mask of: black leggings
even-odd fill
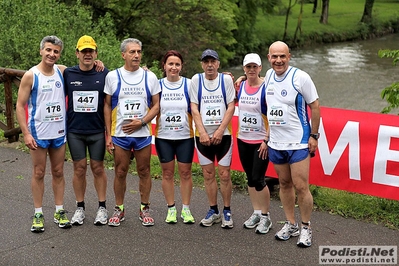
[[[267,157],[265,160],[259,158],[259,154],[258,150],[261,144],[252,144],[244,142],[237,138],[237,143],[239,155],[240,160],[243,168],[246,174],[249,187],[254,187],[258,191],[262,191],[265,186],[266,186],[265,175],[268,166],[269,160]]]

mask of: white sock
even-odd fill
[[[261,215],[261,210],[254,210],[254,214]]]
[[[57,212],[62,209],[64,209],[63,206],[64,205],[58,205],[54,206],[56,207],[56,212]]]
[[[35,214],[38,213],[43,213],[42,208],[43,207],[38,207],[40,208],[35,208]]]
[[[189,209],[189,205],[187,205],[183,204],[182,207],[182,209],[186,209],[184,208]]]

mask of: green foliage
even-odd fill
[[[178,51],[182,54],[185,61],[182,74],[190,77],[197,72],[202,71],[200,67],[199,60],[202,51],[207,48],[211,48],[218,51],[222,64],[227,63],[234,53],[224,48],[235,42],[231,31],[236,28],[236,26],[232,12],[235,6],[227,1],[214,1],[210,0],[200,1],[190,1],[186,0],[166,1],[151,0],[146,2],[146,5],[142,7],[141,11],[134,24],[134,27],[128,27],[130,35],[135,36],[143,42],[143,49],[148,56],[144,59],[151,62],[154,60],[160,60],[166,51],[173,49]]]
[[[380,112],[385,113],[390,113],[392,109],[395,109],[399,107],[399,82],[395,82],[382,90],[381,95],[382,99],[384,99],[388,102],[388,106],[384,107],[382,111]],[[399,61],[399,50],[389,50],[385,49],[387,50],[380,50],[377,55],[381,58],[393,58],[393,65],[396,65]]]
[[[119,39],[130,37],[136,38],[142,41],[144,54],[142,62],[150,68],[154,66],[153,63],[161,60],[164,54],[171,49],[179,51],[185,60],[182,75],[190,77],[194,74],[201,71],[199,59],[203,50],[210,48],[218,51],[222,64],[226,64],[233,56],[235,52],[225,48],[235,43],[232,31],[237,28],[234,15],[238,9],[233,0],[218,1],[208,0],[177,0],[169,1],[149,0],[145,1],[139,0],[108,1],[104,0],[94,1],[87,0],[83,2],[93,7],[96,11],[95,18],[99,18],[105,13],[110,13],[116,25],[116,34]]]
[[[113,22],[108,14],[94,24],[92,23],[91,10],[83,5],[78,1],[72,6],[68,6],[55,0],[5,0],[0,2],[0,22],[2,26],[0,33],[0,57],[1,67],[27,70],[40,61],[39,48],[40,42],[45,35],[55,35],[62,39],[64,43],[64,48],[62,56],[58,63],[70,66],[77,64],[77,60],[75,54],[75,48],[77,40],[84,34],[90,35],[95,39],[99,46],[99,56],[107,67],[113,68],[120,64],[120,60],[114,55],[118,54],[118,43],[114,33],[108,29],[113,28]]]
[[[229,46],[229,49],[235,51],[235,57],[229,61],[235,63],[233,64],[238,64],[242,63],[242,59],[244,54],[251,52],[256,52],[259,50],[259,46],[261,45],[263,36],[259,35],[255,27],[258,21],[258,17],[267,14],[274,14],[276,13],[275,9],[281,5],[281,0],[236,0],[238,9],[235,9],[235,20],[237,24],[237,29],[233,30],[234,37],[236,42]]]

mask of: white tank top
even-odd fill
[[[55,139],[66,135],[66,120],[65,97],[62,74],[58,67],[54,64],[54,74],[50,76],[43,75],[36,66],[35,66],[30,69],[33,73],[33,83],[30,96],[28,103],[28,128],[30,132],[35,139]]]
[[[112,119],[111,130],[111,136],[120,137],[147,137],[152,135],[152,128],[150,124],[130,134],[123,133],[122,124],[131,122],[134,119],[142,119],[147,113],[151,106],[152,96],[158,94],[160,91],[159,81],[153,72],[145,71],[141,68],[133,72],[129,72],[122,67],[108,73],[106,80],[106,84],[104,90],[105,93],[112,96],[111,99]]]
[[[188,92],[191,80],[183,77],[178,82],[170,82],[165,78],[160,80],[161,91],[160,98],[160,111],[156,119],[155,136],[162,139],[187,139],[193,137],[194,135],[190,105],[190,100]]]
[[[289,67],[283,76],[277,76],[273,69],[269,69],[266,74],[266,101],[268,108],[267,114],[270,128],[270,139],[268,145],[274,149],[283,150],[294,150],[307,148],[311,129],[310,126],[307,105],[318,99],[318,95],[314,84],[309,75],[305,72],[293,67]]]
[[[190,91],[190,98],[193,103],[197,103],[198,105],[202,120],[203,125],[208,135],[212,137],[214,132],[217,130],[223,119],[229,103],[233,102],[235,97],[235,91],[232,79],[227,75],[219,73],[216,79],[211,81],[204,78],[204,73],[193,75]],[[231,120],[229,124],[226,128],[223,135],[232,135]],[[194,133],[199,136],[198,130]]]
[[[264,140],[266,136],[268,124],[267,119],[267,113],[266,104],[264,98],[265,94],[265,90],[264,83],[261,84],[257,91],[253,94],[248,94],[246,89],[247,85],[247,82],[243,82],[238,93],[238,125],[237,138],[244,140]]]

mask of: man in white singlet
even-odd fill
[[[269,48],[268,59],[272,68],[267,71],[265,78],[267,113],[270,129],[270,137],[268,143],[268,151],[269,159],[273,164],[279,179],[280,187],[280,197],[286,218],[286,222],[282,229],[275,234],[276,239],[285,241],[294,236],[299,236],[297,243],[298,247],[310,247],[312,242],[312,231],[310,225],[310,221],[313,204],[313,199],[309,189],[309,176],[310,158],[317,149],[319,135],[320,111],[317,90],[310,76],[305,72],[289,65],[291,55],[288,47],[284,42],[276,41]],[[295,191],[297,196],[301,220],[301,227],[295,220]],[[310,106],[311,118],[309,122],[308,107]]]
[[[151,145],[152,137],[152,130],[151,121],[159,113],[159,94],[161,90],[158,79],[155,74],[149,71],[145,71],[140,66],[142,55],[142,44],[140,40],[129,38],[123,41],[120,48],[125,65],[107,74],[104,88],[105,96],[104,116],[107,136],[106,143],[107,151],[114,155],[115,165],[114,191],[115,197],[115,208],[114,213],[109,220],[108,225],[113,226],[119,226],[121,221],[125,219],[124,199],[126,188],[126,178],[129,168],[130,160],[133,148],[135,155],[137,172],[139,177],[139,186],[141,201],[139,216],[143,226],[150,226],[154,225],[154,220],[150,215],[149,205],[150,203],[150,194],[152,182],[150,174]]]
[[[234,101],[235,97],[235,91],[232,78],[228,75],[223,74],[218,72],[220,64],[219,57],[216,51],[208,49],[202,53],[201,64],[204,73],[200,73],[193,76],[189,92],[190,94],[192,115],[196,126],[195,139],[198,158],[204,174],[204,182],[210,208],[206,216],[200,222],[200,226],[211,226],[215,223],[222,222],[222,228],[233,228],[233,221],[230,208],[232,189],[232,183],[230,173],[230,167],[232,155],[232,151],[231,120],[234,113],[235,105]],[[217,161],[220,181],[220,189],[224,203],[223,214],[219,213],[217,202],[218,186],[216,179],[215,161]]]
[[[58,224],[60,228],[70,228],[71,224],[66,216],[63,205],[65,184],[63,169],[65,154],[66,130],[66,120],[65,97],[62,73],[66,67],[61,65],[55,65],[60,57],[63,47],[63,43],[57,36],[45,36],[40,43],[40,54],[42,58],[41,62],[25,73],[21,81],[19,88],[16,109],[17,119],[24,137],[25,145],[29,148],[32,159],[33,169],[31,184],[35,212],[31,229],[32,232],[44,232],[44,218],[42,206],[44,191],[44,178],[46,170],[46,161],[48,153],[50,159],[52,178],[52,186],[54,195],[55,205],[54,222]]]

